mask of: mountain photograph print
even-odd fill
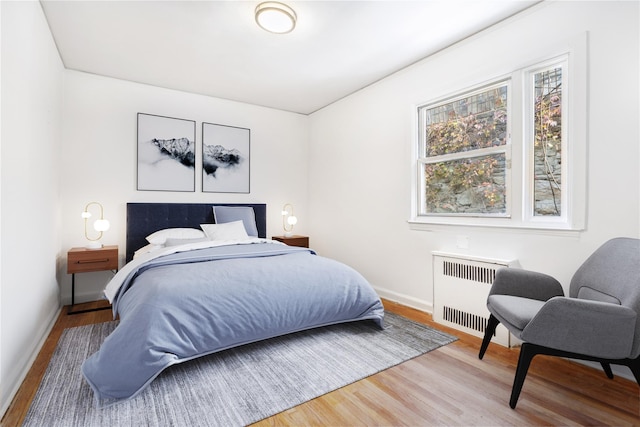
[[[138,113],[137,180],[137,190],[166,191],[176,191],[191,192],[195,191],[195,121],[161,116],[142,113]]]
[[[203,192],[250,193],[250,129],[207,123],[203,123],[202,130],[202,165],[203,171],[202,188]]]

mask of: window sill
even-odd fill
[[[503,232],[512,232],[516,230],[520,232],[528,234],[549,235],[564,237],[579,237],[584,229],[577,229],[568,228],[566,224],[557,224],[556,226],[529,224],[508,224],[504,222],[493,224],[474,222],[473,218],[464,218],[463,221],[456,221],[449,218],[440,220],[433,218],[427,219],[414,219],[408,220],[410,230],[434,232],[435,231],[450,231],[452,227],[465,228],[473,228],[480,231]]]

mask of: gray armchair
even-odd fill
[[[506,268],[498,270],[487,300],[487,306],[490,313],[479,355],[482,359],[498,324],[502,323],[511,333],[523,341],[521,348],[510,400],[510,408],[515,407],[533,356],[540,354],[600,362],[608,378],[614,378],[610,364],[626,365],[630,368],[636,380],[640,386],[640,239],[616,238],[605,243],[592,254],[575,273],[570,284],[570,295],[566,298],[559,282],[548,275],[520,269]]]

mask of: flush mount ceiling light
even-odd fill
[[[295,28],[297,17],[295,11],[288,6],[282,3],[269,1],[261,3],[255,8],[255,19],[257,24],[262,28],[267,31],[278,34],[290,33]]]

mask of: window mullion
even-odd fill
[[[485,156],[490,154],[499,153],[506,153],[506,145],[502,145],[500,146],[483,148],[479,149],[461,152],[428,157],[423,158],[421,161],[426,164],[430,164],[450,161],[455,160]]]

